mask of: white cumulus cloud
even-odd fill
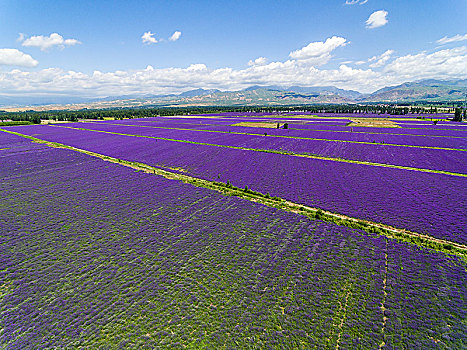
[[[356,90],[367,93],[386,86],[424,79],[467,79],[467,46],[441,50],[432,53],[420,52],[399,57],[388,63],[393,54],[390,49],[380,55],[370,58],[366,63],[378,64],[383,60],[383,69],[377,71],[371,68],[353,68],[343,63],[337,69],[321,69],[316,67],[314,60],[289,59],[284,61],[263,62],[240,69],[228,67],[213,69],[201,63],[193,64],[183,68],[172,67],[166,68],[159,68],[149,65],[138,70],[105,72],[97,71],[89,74],[55,68],[50,68],[37,71],[24,71],[17,69],[7,72],[0,72],[0,90],[4,94],[25,96],[35,94],[65,94],[92,97],[99,97],[129,94],[156,94],[177,93],[196,88],[228,90],[239,90],[253,85],[304,86],[335,86],[339,88]],[[0,63],[4,64],[3,57],[4,48],[0,53]],[[17,59],[14,64],[19,64]]]
[[[205,71],[207,70],[207,66],[204,64],[191,64],[187,69],[187,71]]]
[[[248,63],[249,66],[259,66],[267,64],[268,61],[267,58],[263,57],[260,57],[254,60],[250,60]]]
[[[375,62],[371,64],[369,66],[373,68],[375,68],[383,66],[391,57],[391,55],[395,52],[392,50],[387,50],[382,54],[378,56],[374,56],[369,59],[368,62]]]
[[[368,2],[368,0],[346,0],[345,4],[348,5],[355,5],[357,4],[362,5]]]
[[[169,41],[175,41],[179,39],[182,33],[180,31],[176,31],[170,36]]]
[[[441,50],[430,54],[423,52],[417,54],[400,57],[384,67],[383,73],[395,76],[402,81],[425,79],[431,78],[438,79],[463,79],[467,78],[467,46]]]
[[[16,49],[11,49],[5,48],[0,50],[0,65],[20,66],[23,67],[34,67],[38,65],[38,61],[34,59],[29,55],[22,52]]]
[[[461,35],[457,34],[457,35],[450,37],[448,37],[446,36],[436,41],[438,42],[436,43],[443,44],[441,45],[454,42],[458,42],[467,40],[467,34]]]
[[[147,32],[146,32],[141,36],[142,42],[146,44],[150,44],[157,43],[158,41],[154,36],[155,34],[149,31]]]
[[[44,51],[54,46],[59,46],[57,47],[63,48],[66,46],[72,46],[77,44],[81,44],[81,42],[75,39],[64,39],[61,35],[57,33],[53,33],[48,36],[39,35],[28,37],[30,38],[25,38],[24,34],[20,33],[18,40],[22,42],[22,46],[29,47],[39,47],[43,51]]]
[[[371,29],[383,26],[388,23],[388,19],[387,18],[388,12],[384,10],[380,10],[372,13],[369,17],[366,22],[366,27]]]
[[[294,51],[289,54],[290,57],[296,60],[307,60],[310,64],[317,65],[321,65],[327,63],[331,58],[331,52],[337,48],[341,46],[345,46],[347,43],[346,39],[341,37],[334,36],[329,38],[324,42],[313,42],[309,44],[301,49]]]

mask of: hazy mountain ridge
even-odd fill
[[[418,102],[463,101],[467,92],[467,80],[451,80],[447,81],[430,79],[414,82],[409,82],[394,86],[385,87],[370,94],[363,94],[357,91],[337,88],[333,86],[309,87],[292,86],[288,87],[274,86],[252,86],[243,90],[235,91],[221,91],[217,89],[195,89],[176,94],[157,95],[153,94],[137,94],[117,96],[111,96],[103,98],[87,98],[61,95],[44,97],[45,96],[10,96],[0,95],[0,106],[26,106],[60,104],[87,104],[91,108],[102,105],[110,105],[108,107],[166,106],[193,106],[266,105],[326,104],[384,102],[390,103],[401,102]]]
[[[348,103],[352,101],[339,95],[327,94],[308,94],[291,91],[278,90],[269,88],[255,87],[239,91],[227,92],[217,92],[209,94],[205,94],[188,97],[173,102],[179,105],[194,104],[201,105],[256,105],[260,104],[269,105],[300,104],[323,103]]]
[[[365,102],[400,102],[425,101],[429,102],[448,101],[460,101],[464,100],[467,89],[467,79],[463,80],[444,81],[431,79],[416,82],[404,83],[397,86],[386,87],[376,91],[364,99]]]

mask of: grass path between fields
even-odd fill
[[[261,134],[233,131],[208,130],[202,129],[179,128],[173,127],[159,127],[153,126],[135,125],[111,123],[100,123],[92,122],[90,123],[109,125],[125,126],[142,127],[184,131],[205,132],[225,134],[241,135],[256,136],[260,136],[278,138],[294,139],[301,140],[306,140],[321,141],[330,142],[351,143],[362,144],[390,146],[401,147],[418,148],[427,149],[436,149],[454,151],[467,151],[467,149],[462,149],[442,147],[430,146],[425,146],[409,145],[389,143],[379,143],[367,141],[356,141],[348,140],[328,139],[296,136]],[[60,126],[61,127],[73,128],[74,127]],[[91,129],[79,128],[85,130],[93,130]],[[298,130],[304,130],[303,128]]]
[[[402,133],[388,133],[380,132],[362,131],[340,130],[318,129],[310,129],[292,128],[287,129],[290,130],[297,130],[313,132],[332,132],[341,133],[381,135],[385,135],[390,136],[394,135],[401,136],[427,137],[446,138],[451,138],[466,139],[467,136],[459,136],[437,135],[406,134]],[[159,126],[147,125],[140,125],[128,124],[93,122],[84,121],[84,123],[102,124],[106,125],[123,126],[127,126],[147,128],[162,129],[176,130],[191,131],[200,131],[218,133],[234,134],[237,132],[229,132],[217,130],[196,129],[188,128],[180,128]],[[272,137],[278,137],[285,136],[291,138],[297,138],[293,136],[279,135],[269,135],[269,134],[265,136]],[[243,134],[255,136],[263,136],[263,134],[257,133],[241,133]],[[216,125],[210,124],[202,124],[205,126],[214,126]],[[221,125],[224,126],[240,126],[234,124],[232,125]],[[272,129],[277,129],[276,128],[275,125]],[[298,137],[299,139],[303,139],[302,137]],[[264,129],[271,129],[270,127]],[[145,122],[143,119],[141,122]],[[200,125],[198,124],[192,124],[195,125]]]
[[[35,137],[0,128],[0,131],[26,138],[34,142],[44,144],[50,147],[66,149],[78,152],[104,160],[113,163],[132,168],[136,170],[160,176],[169,179],[216,191],[227,196],[234,196],[271,207],[280,209],[302,215],[311,219],[315,219],[330,222],[339,225],[362,230],[371,233],[373,233],[441,252],[449,254],[453,254],[467,260],[467,245],[443,239],[436,238],[431,236],[394,227],[385,224],[373,222],[323,210],[319,208],[304,205],[296,203],[280,198],[247,189],[242,189],[225,183],[206,180],[183,174],[177,173],[153,166],[142,163],[127,161],[74,147],[59,143],[46,141]]]
[[[385,267],[383,283],[383,297],[380,308],[382,312],[383,316],[383,320],[382,324],[381,333],[383,335],[383,339],[379,346],[379,350],[383,349],[384,345],[386,344],[384,340],[385,332],[387,321],[388,320],[386,310],[387,310],[386,305],[386,301],[388,293],[387,292],[387,288],[388,266],[388,252],[387,254],[388,243],[386,239],[385,259]]]
[[[467,137],[467,136],[459,136],[437,135],[415,134],[394,133],[384,132],[357,131],[345,130],[340,130],[318,129],[307,129],[293,128],[289,128],[289,130],[298,130],[314,132],[322,132],[320,131],[329,132],[345,133],[358,134],[383,135],[390,136],[394,135],[399,136],[406,136],[423,137],[427,137],[457,139],[466,139]],[[119,125],[117,124],[112,124],[115,125]]]
[[[343,325],[347,318],[347,312],[348,312],[347,308],[349,296],[352,294],[352,283],[349,283],[346,287],[344,291],[345,293],[344,302],[340,301],[338,301],[339,307],[337,313],[338,317],[339,315],[340,320],[339,324],[334,324],[333,322],[333,330],[337,330],[338,332],[336,341],[336,345],[335,349],[338,350],[339,348],[340,340],[342,335]]]
[[[59,126],[60,128],[64,128],[85,131],[117,135],[122,136],[146,138],[166,141],[192,144],[231,149],[247,151],[270,153],[296,157],[338,162],[356,164],[360,165],[381,167],[405,170],[439,174],[461,177],[467,177],[467,174],[444,171],[431,169],[410,167],[406,166],[382,163],[355,160],[336,157],[322,156],[314,154],[304,154],[281,150],[267,149],[260,149],[237,146],[233,146],[207,143],[161,137],[131,134],[122,133],[107,131],[73,127],[69,127]]]
[[[294,116],[289,117],[277,115],[278,116],[267,116],[271,121],[278,120],[282,122],[304,122],[304,121],[312,123],[315,122],[323,122],[336,119],[350,120],[351,117],[317,117],[305,119],[304,118],[293,120]],[[195,115],[191,116],[160,116],[156,118],[181,119],[213,119],[230,120],[235,121],[235,118],[231,117],[213,117],[215,116],[206,117],[198,116]],[[443,124],[439,124],[434,130],[445,130],[466,131],[467,129],[463,129],[443,128],[444,125],[446,127],[450,125]],[[388,120],[405,121],[411,121],[422,122],[427,120],[412,119],[404,118],[391,118]],[[236,116],[239,118],[252,118],[250,119],[260,118],[265,119],[267,117],[252,116]],[[423,129],[427,130],[427,128],[419,127],[407,127],[400,125],[401,128],[406,129]],[[452,125],[452,127],[456,127],[467,126],[467,125],[460,124],[458,125]],[[428,127],[430,126],[433,127],[435,124],[423,124]],[[145,122],[155,122],[150,120],[145,120]],[[420,125],[411,123],[410,125]],[[440,120],[435,118],[434,118],[434,120]],[[342,125],[335,125],[338,126],[344,126]],[[320,120],[314,120],[316,119],[322,119]]]

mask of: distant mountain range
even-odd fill
[[[65,96],[43,97],[25,97],[0,96],[0,106],[32,106],[58,104],[75,104],[74,108],[99,108],[151,106],[156,107],[197,106],[278,105],[331,104],[370,103],[382,102],[392,103],[435,102],[443,102],[464,101],[467,91],[467,80],[436,80],[430,79],[382,88],[371,94],[363,94],[357,91],[340,89],[333,86],[315,87],[309,87],[291,86],[286,88],[278,86],[254,86],[238,91],[222,91],[215,89],[197,89],[184,92],[180,94],[158,95],[136,95],[110,96],[105,98],[93,99]]]
[[[417,82],[406,83],[396,86],[383,88],[362,99],[366,102],[402,102],[425,101],[429,102],[448,101],[463,101],[467,93],[467,79],[463,80],[456,80],[448,81],[434,80],[430,79]]]

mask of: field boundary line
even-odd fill
[[[350,296],[352,293],[352,289],[353,283],[349,283],[351,284],[345,289],[345,302],[343,306],[341,301],[339,301],[340,306],[339,307],[339,313],[342,311],[341,319],[339,324],[337,325],[336,325],[339,332],[337,337],[335,350],[338,350],[342,333],[342,328],[344,323],[347,318],[347,311],[349,294]]]
[[[399,136],[403,136],[426,137],[447,138],[462,139],[466,139],[467,137],[461,136],[457,136],[437,135],[411,134],[391,133],[375,132],[355,131],[339,130],[317,129],[307,129],[293,128],[289,128],[289,130],[299,130],[315,132],[323,131],[326,132],[331,132],[350,133],[377,135],[386,135],[390,136],[394,135]],[[114,125],[119,125],[117,124],[111,124]]]
[[[328,116],[315,116],[312,118],[306,118],[300,115],[296,116],[271,115],[267,116],[256,116],[240,115],[235,117],[238,118],[265,119],[279,120],[277,119],[295,121],[300,122],[307,121],[312,122],[315,120],[322,120],[326,121],[338,119],[346,120],[350,120],[350,118],[356,118],[351,116],[349,117],[342,116],[340,117],[336,116],[332,117]],[[200,115],[187,115],[183,116],[159,116],[158,118],[178,119],[215,119],[215,116],[211,116],[208,118],[206,118]],[[395,123],[403,121],[424,122],[431,122],[434,120],[411,118],[387,118],[383,120],[395,121]],[[466,126],[461,124],[459,125],[452,125],[453,128],[445,128],[449,126],[445,124],[440,124],[438,129],[436,126],[436,130],[445,130],[466,131],[463,129],[452,129],[457,127]],[[223,117],[219,116],[216,118],[226,120],[231,120],[235,121],[234,117]],[[409,128],[399,125],[399,127],[406,129],[428,129],[423,127],[419,128],[415,127]],[[432,127],[435,125],[430,123],[431,124],[423,124],[428,127]],[[440,119],[432,118],[439,121]],[[441,120],[442,121],[448,121],[446,120]],[[152,122],[148,120],[147,122]],[[411,123],[410,125],[415,125]]]
[[[453,254],[467,260],[467,245],[403,229],[397,228],[384,224],[356,218],[341,214],[323,210],[319,208],[296,203],[277,197],[272,197],[268,194],[264,194],[247,188],[243,189],[233,186],[229,182],[225,183],[206,180],[183,174],[176,173],[142,163],[127,161],[59,143],[46,141],[35,137],[0,128],[1,131],[23,137],[29,139],[34,142],[44,144],[50,147],[70,150],[96,157],[109,162],[118,164],[132,168],[136,170],[161,176],[167,179],[180,181],[188,184],[213,190],[221,193],[227,196],[234,196],[268,206],[302,215],[309,218],[330,222],[338,225],[356,229],[360,229],[369,233],[373,233],[426,248],[449,254]]]
[[[429,137],[446,138],[453,138],[466,139],[467,137],[463,136],[434,135],[405,134],[399,133],[390,133],[362,131],[340,130],[318,129],[310,129],[292,128],[287,129],[290,130],[298,130],[314,132],[318,132],[322,131],[327,132],[350,133],[355,134],[365,134],[386,135],[390,136],[394,135],[399,136]],[[230,133],[225,131],[215,130],[194,129],[186,128],[165,127],[161,126],[141,125],[127,124],[111,123],[105,122],[105,125],[125,126],[129,126],[147,128],[166,129],[170,129],[190,131],[200,131],[226,133]],[[102,122],[88,121],[84,121],[81,123],[103,124]],[[269,135],[265,135],[269,137],[287,136],[285,135]],[[244,133],[250,135],[263,136],[262,134]],[[207,126],[211,126],[214,124],[202,124]],[[153,122],[149,121],[139,120],[142,122]],[[293,136],[288,136],[288,137],[292,138],[296,138]],[[231,125],[221,125],[224,126],[233,126]],[[197,125],[195,122],[193,125]]]
[[[136,137],[160,140],[175,142],[192,144],[224,148],[247,151],[270,153],[289,156],[329,161],[370,166],[382,167],[389,168],[430,173],[461,177],[467,177],[467,174],[444,171],[431,169],[410,167],[406,166],[390,164],[371,162],[347,159],[343,158],[322,156],[318,155],[301,153],[296,153],[288,151],[275,150],[271,149],[259,149],[237,146],[233,146],[207,143],[185,140],[143,135],[129,134],[107,131],[73,127],[57,126],[57,127],[77,130],[94,132],[117,135],[121,136]]]
[[[383,337],[382,341],[379,346],[379,350],[381,350],[385,345],[384,336],[385,338],[385,332],[387,321],[388,320],[386,311],[387,309],[385,303],[386,305],[387,294],[388,296],[387,289],[388,267],[388,242],[386,239],[385,246],[385,266],[383,284],[383,299],[382,299],[380,308],[382,312],[383,315],[383,319],[381,331]]]
[[[381,146],[400,147],[416,148],[429,149],[437,149],[451,151],[461,151],[465,152],[467,149],[460,149],[444,147],[428,146],[405,145],[403,144],[379,143],[366,141],[338,140],[307,137],[296,136],[278,135],[269,135],[269,134],[264,137],[288,138],[289,139],[308,140],[330,142],[352,143],[359,144],[377,145]],[[131,126],[153,128],[157,128],[171,130],[193,131],[198,132],[206,132],[227,134],[255,136],[264,136],[261,134],[257,134],[235,131],[225,131],[213,130],[195,129],[168,127],[140,126],[136,125],[130,125],[111,123],[111,125],[126,126]],[[102,124],[103,123],[91,122],[83,122],[86,123]],[[75,127],[60,126],[58,127],[73,128]],[[91,129],[84,129],[87,130],[93,130]],[[52,126],[58,126],[57,124]]]

